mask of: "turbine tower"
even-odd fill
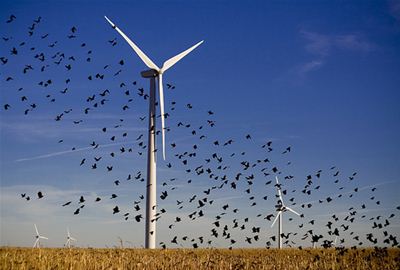
[[[36,233],[36,237],[35,235],[36,240],[33,246],[33,248],[38,247],[36,248],[40,248],[40,239],[44,239],[48,240],[48,238],[44,236],[41,236],[38,231],[36,224],[34,224],[35,229]]]
[[[145,71],[141,72],[142,77],[150,80],[149,113],[148,140],[147,174],[146,197],[145,248],[155,249],[156,241],[156,160],[156,150],[155,146],[156,136],[156,100],[156,78],[157,78],[159,94],[159,100],[161,116],[162,149],[164,161],[165,159],[165,123],[164,104],[163,81],[163,73],[192,51],[201,44],[204,42],[202,40],[188,49],[169,59],[163,63],[162,67],[160,68],[133,42],[110,20],[105,16],[106,20],[111,24],[112,28],[116,30],[125,40],[149,69]]]
[[[70,248],[71,246],[71,241],[77,241],[75,238],[71,237],[70,232],[68,227],[67,229],[67,240],[65,244],[66,247]]]
[[[282,247],[282,232],[283,234],[282,227],[283,223],[282,220],[283,212],[290,211],[299,216],[301,215],[295,211],[289,207],[288,207],[284,204],[282,196],[281,187],[278,180],[278,178],[276,175],[276,185],[278,193],[279,198],[278,202],[276,206],[276,209],[278,213],[273,222],[271,226],[271,229],[274,225],[275,223],[279,218],[278,227],[278,248],[281,249]]]

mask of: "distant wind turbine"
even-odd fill
[[[67,240],[65,244],[65,247],[66,245],[69,249],[71,246],[71,241],[77,241],[75,238],[71,237],[70,232],[68,227],[67,230]]]
[[[333,246],[337,247],[336,246],[337,241],[338,237],[338,236],[335,236],[334,243],[333,241]]]
[[[282,232],[283,234],[282,227],[282,220],[283,212],[290,211],[299,216],[301,215],[295,211],[289,207],[288,207],[284,204],[282,196],[281,187],[278,180],[278,178],[276,175],[276,185],[279,198],[278,203],[276,206],[276,209],[278,213],[273,222],[271,226],[271,228],[273,227],[275,223],[278,219],[279,217],[278,232],[278,248],[281,249],[282,247]]]
[[[150,79],[149,115],[148,140],[147,178],[146,193],[146,213],[145,248],[155,249],[156,239],[156,158],[156,151],[155,147],[156,133],[155,123],[156,123],[155,97],[156,85],[155,87],[156,77],[158,80],[159,100],[161,115],[161,123],[163,159],[165,160],[165,123],[164,104],[163,81],[163,73],[192,51],[201,44],[204,42],[202,40],[188,49],[169,59],[163,63],[162,67],[160,68],[134,43],[110,20],[105,16],[106,20],[111,24],[112,28],[116,30],[127,42],[150,70],[148,70],[141,72],[142,77]]]
[[[36,237],[35,235],[36,240],[33,246],[33,248],[38,247],[36,248],[40,248],[40,239],[44,239],[48,240],[48,238],[44,236],[41,236],[38,231],[36,224],[34,224],[35,229],[36,233]]]

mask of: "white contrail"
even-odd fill
[[[57,152],[55,152],[47,154],[35,156],[33,157],[23,158],[15,160],[15,162],[19,162],[28,161],[46,158],[63,155],[71,153],[83,151],[93,149],[93,146],[89,146],[89,147],[78,148],[74,150],[69,150]],[[130,141],[132,142],[123,142],[107,144],[103,145],[99,145],[99,148],[104,148],[118,145],[131,144],[135,143],[135,141]]]

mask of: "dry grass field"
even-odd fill
[[[327,249],[308,249],[304,250],[294,249],[273,250],[259,249],[236,249],[232,250],[222,249],[178,249],[156,250],[130,249],[107,249],[75,248],[71,249],[61,248],[44,248],[40,249],[24,248],[0,248],[0,269],[72,269],[76,270],[83,269],[292,269],[388,269],[400,269],[400,249],[347,249],[343,250]]]

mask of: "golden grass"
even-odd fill
[[[232,250],[222,249],[177,249],[155,250],[133,249],[107,249],[75,248],[71,249],[61,248],[43,248],[39,249],[25,248],[0,248],[0,269],[72,269],[76,270],[85,269],[195,269],[286,269],[294,270],[301,269],[400,269],[400,249],[361,249],[340,251],[333,249],[308,249],[304,250],[292,249],[275,250],[257,249],[236,249]]]

